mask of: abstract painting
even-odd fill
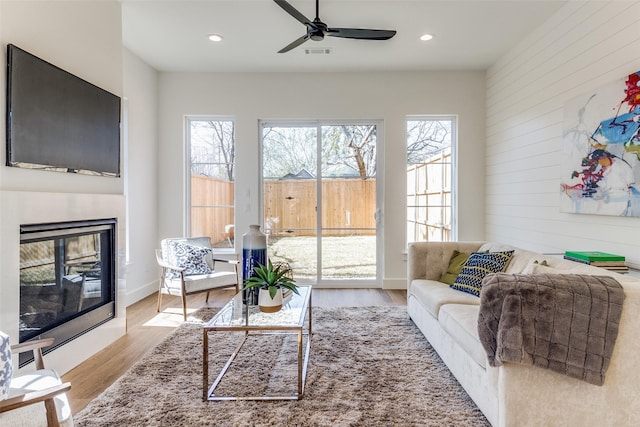
[[[640,216],[640,70],[618,81],[565,103],[564,114],[563,147],[560,209],[564,212],[624,216]]]

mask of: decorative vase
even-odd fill
[[[260,231],[260,225],[250,225],[248,232],[243,235],[242,268],[242,275],[243,281],[254,275],[253,268],[259,264],[265,265],[267,261],[267,248],[266,235]],[[256,288],[243,289],[243,301],[245,304],[254,305],[258,304],[258,293]]]
[[[272,299],[269,293],[269,289],[259,289],[259,295],[258,304],[260,311],[268,313],[273,313],[278,311],[282,308],[283,302],[283,297],[282,290],[278,287],[276,294]]]

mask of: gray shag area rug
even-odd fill
[[[76,426],[363,426],[489,426],[488,421],[465,392],[409,317],[404,307],[313,308],[313,334],[304,397],[298,401],[202,401],[202,322],[212,317],[216,310],[209,308],[200,309],[75,417]],[[219,395],[278,393],[295,394],[297,387],[296,336],[271,336],[253,337],[249,339],[216,390]],[[210,333],[211,383],[239,342],[240,336],[234,333]]]

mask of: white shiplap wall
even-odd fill
[[[601,250],[625,255],[630,263],[640,268],[640,218],[587,215],[561,213],[559,209],[562,145],[563,105],[567,101],[640,70],[640,1],[570,1],[544,24],[489,69],[487,75],[486,220],[486,238],[541,252],[563,252],[567,250]]]

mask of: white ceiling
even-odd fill
[[[396,37],[386,41],[368,41],[327,37],[322,41],[309,41],[288,53],[278,54],[278,50],[306,33],[305,27],[271,0],[121,0],[123,17],[123,40],[126,47],[154,68],[161,71],[224,72],[407,70],[485,70],[567,2],[558,0],[508,0],[496,1],[474,0],[320,0],[320,19],[330,27],[389,29],[397,30]],[[290,0],[291,5],[311,20],[315,17],[315,0]],[[330,55],[306,55],[305,48],[327,47],[333,49]],[[211,32],[225,36],[223,42],[213,43],[207,37]],[[434,34],[434,40],[427,42],[420,41],[419,36],[426,32]]]

